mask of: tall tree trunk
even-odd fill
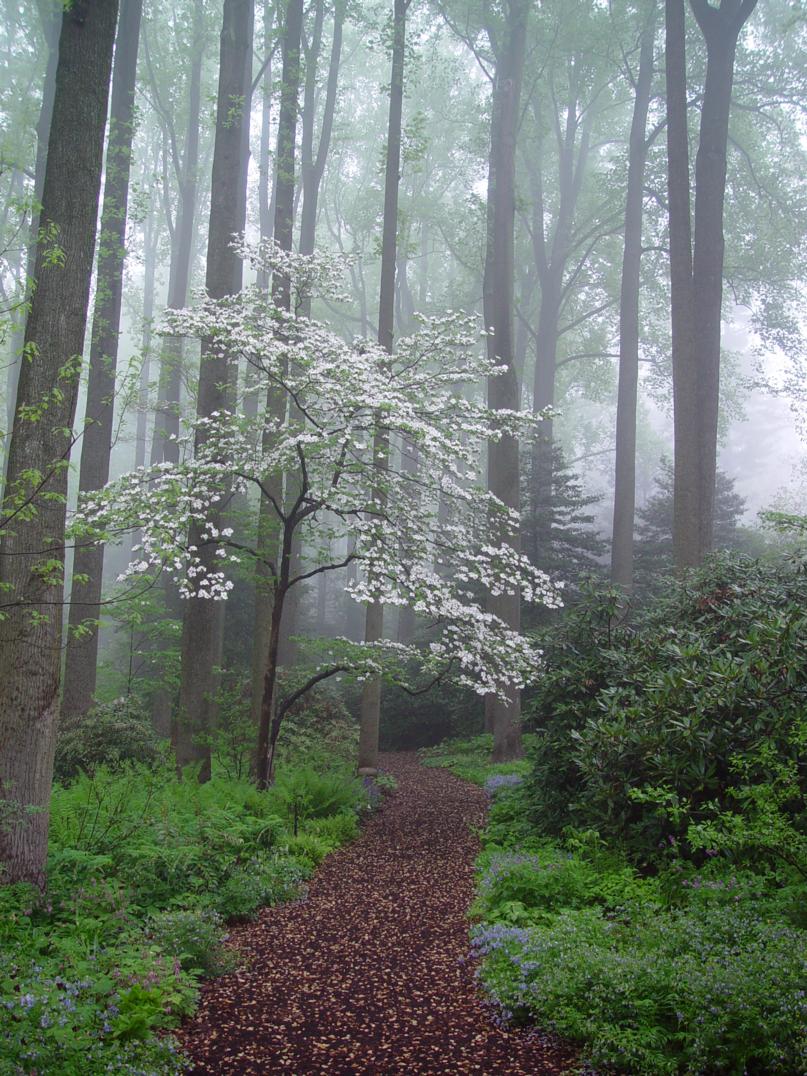
[[[346,0],[336,0],[334,11],[334,22],[325,99],[317,151],[313,155],[313,108],[310,115],[311,141],[304,140],[304,146],[308,145],[308,151],[301,154],[301,169],[303,200],[300,228],[299,247],[300,254],[312,254],[315,248],[315,235],[319,193],[330,146],[335,110],[342,45]],[[311,314],[309,309],[303,313]]]
[[[697,406],[697,374],[694,351],[692,252],[686,70],[686,20],[684,0],[665,0],[665,50],[667,161],[673,388],[674,408],[674,510],[673,539],[675,563],[679,568],[697,564],[699,560],[698,461],[696,412]]]
[[[395,279],[397,254],[398,202],[400,181],[402,121],[406,33],[406,16],[410,0],[394,0],[393,17],[392,62],[385,176],[378,334],[378,342],[391,356],[394,342]],[[360,705],[360,733],[358,762],[359,772],[372,773],[377,770],[379,741],[381,690],[381,677],[373,677],[364,682]],[[385,504],[384,473],[388,467],[389,439],[378,414],[373,447],[373,464],[380,476],[374,491],[374,500],[382,510]],[[375,643],[383,637],[383,603],[369,602],[366,609],[364,643]]]
[[[259,231],[261,240],[271,239],[273,224],[273,208],[270,204],[272,183],[271,148],[272,62],[274,45],[273,40],[273,32],[275,17],[275,4],[270,0],[265,0],[263,15],[263,47],[265,58],[265,69],[262,81],[261,98],[261,123],[258,162],[258,189]],[[257,285],[267,291],[269,286],[268,274],[260,270],[257,277]]]
[[[756,5],[757,0],[722,0],[718,11],[704,0],[691,0],[691,6],[706,42],[707,62],[695,174],[694,238],[692,272],[695,359],[699,369],[698,386],[700,405],[698,410],[699,516],[698,542],[701,559],[713,548],[713,541],[719,395],[724,247],[723,223],[727,165],[727,143],[737,41],[740,31]]]
[[[303,195],[307,176],[313,165],[313,148],[316,117],[317,79],[322,43],[325,13],[324,0],[313,0],[309,11],[313,13],[313,21],[309,34],[303,31],[301,42],[304,72],[303,93],[301,116],[300,165],[298,181],[295,191],[295,216],[299,207],[299,201]]]
[[[670,250],[675,462],[673,539],[675,565],[680,569],[698,565],[712,548],[718,423],[723,259],[723,217],[726,175],[726,152],[736,46],[740,31],[756,6],[756,0],[722,0],[718,9],[703,0],[689,0],[707,46],[707,62],[695,172],[695,222],[693,246],[690,195],[685,39],[686,33],[684,0],[666,0],[668,185]]]
[[[300,183],[295,192],[296,199],[302,192],[303,200],[300,228],[299,253],[309,255],[314,253],[318,198],[330,142],[335,107],[344,15],[344,1],[337,3],[334,15],[334,29],[321,131],[316,156],[314,150],[316,79],[321,49],[324,17],[324,4],[319,0],[316,6],[310,44],[306,53],[300,153]],[[294,638],[298,627],[300,604],[304,589],[298,586],[291,588],[285,600],[279,650],[281,664],[292,667],[297,661],[297,648]],[[293,576],[299,574],[302,554],[300,534],[294,533],[291,555],[291,572]],[[310,318],[311,306],[310,296],[302,300],[299,314]],[[293,500],[296,495],[294,490],[289,490],[286,497]]]
[[[214,299],[238,293],[242,285],[242,262],[231,246],[232,236],[245,230],[248,145],[244,130],[250,119],[253,22],[253,0],[225,0],[221,37],[215,144],[212,170],[206,277],[206,292]],[[200,782],[210,778],[210,734],[215,726],[223,636],[224,608],[221,602],[192,596],[185,602],[182,633],[179,713],[174,738],[177,764],[180,768],[190,763],[198,764]],[[231,366],[209,339],[203,339],[196,415],[201,419],[233,407],[234,386]],[[221,530],[224,525],[224,508],[209,510],[206,519],[191,522],[189,543],[198,547],[202,566],[213,573],[217,568],[213,546],[204,544],[204,529],[209,524]],[[196,431],[196,451],[204,444],[204,435]]]
[[[620,332],[618,394],[616,425],[615,480],[611,572],[611,580],[629,593],[633,585],[633,556],[635,497],[636,433],[639,356],[639,314],[644,178],[647,155],[646,127],[654,70],[655,9],[651,8],[641,35],[639,69],[635,84],[634,107],[629,142],[629,154],[620,303]]]
[[[39,9],[43,34],[47,51],[47,58],[40,110],[36,127],[37,148],[34,173],[33,199],[26,255],[26,295],[30,297],[37,253],[41,205],[54,100],[59,37],[61,24],[59,7],[42,4]],[[6,427],[9,435],[13,425],[16,397],[22,361],[21,354],[24,341],[25,325],[24,319],[20,317],[11,336],[11,360],[7,373],[6,403],[7,417]]]
[[[167,304],[170,309],[181,309],[187,305],[192,265],[198,185],[202,66],[204,55],[204,0],[195,0],[193,25],[194,49],[189,81],[187,122],[182,160],[174,159],[173,166],[180,174],[177,217],[171,244]],[[167,337],[162,350],[157,403],[152,440],[151,463],[178,461],[178,448],[175,439],[179,432],[179,415],[182,351],[181,341]]]
[[[275,201],[273,232],[275,242],[283,250],[292,250],[293,232],[295,175],[295,149],[300,81],[300,55],[303,15],[303,0],[288,0],[282,32],[282,83],[277,135]],[[255,769],[259,780],[268,780],[268,747],[274,713],[277,659],[279,654],[282,610],[277,610],[278,581],[273,579],[269,568],[259,559],[257,563],[252,665],[252,713],[258,728],[258,746]],[[270,502],[262,496],[259,507],[258,549],[275,562],[277,557],[280,539],[278,524]],[[272,424],[281,424],[286,418],[286,397],[279,389],[271,387],[267,390],[266,411]],[[275,305],[289,312],[291,308],[290,282],[284,274],[274,273],[272,281],[272,297]],[[282,479],[277,475],[272,495],[279,505],[283,500]],[[271,450],[272,434],[269,429],[264,435],[264,449]]]
[[[503,42],[496,57],[488,184],[487,243],[483,290],[485,326],[493,333],[487,337],[488,353],[506,371],[499,376],[488,378],[488,405],[495,410],[517,410],[520,402],[519,384],[514,364],[513,339],[514,224],[515,214],[515,153],[529,1],[509,0],[505,5],[506,23]],[[488,445],[488,488],[507,507],[520,511],[519,444],[515,437],[507,435]],[[494,736],[493,756],[497,761],[522,755],[520,692],[513,687],[505,700],[488,696],[485,711]],[[520,631],[520,594],[489,597],[488,608],[512,630]],[[504,526],[500,538],[517,550],[520,546],[520,536]]]
[[[588,162],[593,111],[585,110],[581,123],[578,77],[580,61],[576,56],[570,65],[569,90],[565,106],[565,123],[561,111],[556,111],[555,124],[558,134],[558,205],[556,217],[551,226],[551,236],[547,241],[541,159],[530,168],[534,204],[533,245],[536,272],[540,287],[539,313],[536,334],[536,356],[533,385],[533,408],[536,413],[555,404],[560,321],[567,290],[564,282],[573,246],[574,220],[583,179]],[[534,442],[531,455],[531,506],[534,523],[532,556],[539,564],[551,539],[551,509],[553,493],[554,423],[550,419],[542,422]],[[533,100],[536,122],[540,124],[539,103]]]
[[[139,381],[138,402],[135,443],[135,469],[145,465],[147,448],[147,434],[148,408],[155,295],[155,283],[158,251],[157,246],[158,240],[154,210],[146,221],[144,240],[144,263],[143,324],[141,342],[142,361]]]
[[[63,575],[67,472],[89,298],[117,8],[116,0],[89,1],[63,14],[52,119],[42,197],[41,221],[56,228],[64,264],[48,265],[45,251],[38,249],[34,275],[36,283],[25,330],[25,360],[21,368],[8,462],[6,495],[0,519],[0,593],[5,616],[0,622],[0,797],[11,805],[12,815],[0,828],[0,879],[5,883],[21,881],[44,885],[48,819],[58,701],[62,624]]]
[[[121,0],[119,29],[115,51],[95,299],[92,328],[86,408],[80,461],[79,492],[83,493],[102,489],[108,481],[111,453],[115,389],[125,255],[126,227],[134,122],[134,98],[142,0]],[[96,685],[104,553],[104,545],[81,543],[75,549],[62,703],[62,713],[69,717],[83,715],[92,706]]]
[[[198,184],[202,65],[204,56],[204,0],[195,0],[193,23],[193,57],[189,79],[187,120],[182,160],[173,160],[174,168],[180,172],[177,216],[171,243],[167,304],[170,309],[181,309],[187,305],[192,266]],[[160,368],[151,446],[150,463],[168,462],[176,464],[179,459],[179,446],[176,439],[179,433],[180,392],[183,351],[181,340],[168,337],[163,339],[160,351]],[[175,692],[167,681],[167,670],[162,669],[159,683],[152,697],[152,724],[160,736],[170,736],[175,707]],[[162,588],[166,614],[172,621],[179,622],[183,619],[183,605],[176,586],[166,577]]]

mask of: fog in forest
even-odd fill
[[[804,1073],[807,834],[807,11],[806,0],[3,0],[0,28],[0,1073],[401,1073]]]

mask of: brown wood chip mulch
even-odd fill
[[[420,767],[414,755],[384,755],[381,766],[396,776],[399,785],[354,843],[329,856],[312,879],[306,901],[264,910],[258,921],[233,930],[233,941],[247,957],[245,968],[204,985],[199,1009],[178,1035],[198,1074],[328,1074],[332,1076],[421,1076],[446,1073],[509,1076],[563,1073],[572,1062],[568,1050],[533,1031],[504,1030],[495,1025],[478,989],[469,952],[467,910],[473,892],[473,861],[479,846],[473,831],[484,821],[486,794],[443,770]]]

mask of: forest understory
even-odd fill
[[[467,913],[474,892],[474,861],[480,845],[474,831],[483,824],[488,800],[484,792],[441,769],[425,769],[413,753],[382,754],[382,769],[396,778],[397,786],[354,843],[330,855],[311,880],[303,900],[262,911],[256,922],[232,929],[230,942],[245,966],[202,987],[198,1011],[178,1032],[179,1043],[192,1061],[191,1073],[215,1075],[281,1072],[341,1076],[469,1074],[536,1076],[566,1072],[572,1054],[537,1031],[505,1029],[482,997],[469,947]]]

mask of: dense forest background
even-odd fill
[[[283,718],[329,679],[333,704],[361,716],[360,768],[376,769],[382,679],[387,678],[386,743],[416,743],[485,720],[499,760],[520,754],[520,693],[532,659],[525,633],[556,618],[560,583],[568,604],[586,574],[599,574],[639,602],[668,567],[698,566],[714,546],[759,553],[779,539],[760,529],[751,509],[803,510],[803,282],[805,278],[804,13],[793,3],[527,3],[308,3],[97,3],[62,5],[6,3],[2,23],[2,267],[6,493],[2,521],[2,779],[9,803],[46,805],[56,736],[109,707],[138,715],[205,779],[220,737],[243,741],[259,785],[268,783]],[[40,874],[46,814],[18,828],[5,854],[21,878]],[[427,696],[406,697],[434,681],[449,700],[429,726]]]
[[[807,709],[805,287],[807,276],[807,10],[786,0],[3,0],[0,28],[0,1073],[359,1072],[604,1072],[690,1074],[807,1072]]]

